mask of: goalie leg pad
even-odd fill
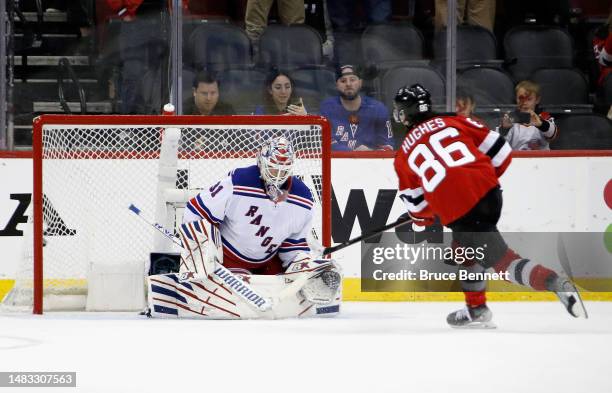
[[[192,272],[201,277],[206,277],[210,275],[214,269],[215,262],[222,263],[222,252],[217,229],[209,222],[205,220],[183,223],[179,228],[179,233],[183,248],[181,255],[180,271],[185,272],[187,271]]]
[[[185,281],[181,281],[179,273],[148,276],[148,300],[149,316],[159,318],[194,318],[217,319],[239,319],[243,317],[237,305],[236,297],[228,290],[222,287],[218,282],[204,278]]]

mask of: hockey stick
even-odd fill
[[[386,225],[382,227],[376,229],[368,233],[359,236],[344,242],[332,247],[327,247],[322,251],[322,255],[324,256],[343,249],[349,246],[354,244],[371,238],[387,230],[407,224],[413,222],[412,218],[409,217],[405,218],[401,218],[392,223]]]
[[[272,301],[255,291],[252,287],[242,280],[229,270],[220,264],[216,264],[215,268],[213,272],[216,276],[232,289],[234,293],[243,298],[247,304],[261,311],[268,311],[272,306]],[[179,247],[183,248],[182,242],[171,232],[159,223],[150,221],[142,215],[142,211],[133,204],[127,208],[143,220],[143,221],[157,230]]]

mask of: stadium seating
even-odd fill
[[[381,83],[381,95],[383,103],[389,108],[393,108],[393,99],[398,89],[405,85],[410,85],[415,83],[419,83],[429,90],[432,97],[432,103],[435,105],[442,105],[445,101],[445,81],[441,74],[431,67],[425,66],[399,66],[388,71],[383,75]]]
[[[315,67],[296,69],[290,73],[295,83],[295,95],[303,98],[306,109],[310,113],[317,113],[319,109],[319,105],[322,100],[329,96],[337,95],[337,91],[335,85],[335,74],[333,70],[327,68]]]
[[[182,98],[183,102],[193,99],[193,93],[192,89],[193,87],[193,83],[195,79],[196,73],[195,71],[189,68],[184,67],[182,70]]]
[[[457,50],[457,61],[458,65],[484,64],[498,64],[502,61],[496,61],[497,57],[497,42],[492,32],[485,28],[474,25],[459,25],[457,28],[457,40],[456,44]],[[435,34],[433,45],[434,53],[434,59],[441,61],[446,60],[446,30],[442,30]]]
[[[420,31],[410,24],[401,24],[389,24],[371,25],[366,28],[362,35],[361,43],[363,56],[368,64],[376,64],[380,67],[384,68],[393,65],[397,65],[408,60],[418,60],[423,59],[423,37]]]
[[[496,68],[480,67],[474,67],[463,70],[457,77],[457,88],[469,91],[473,96],[477,106],[489,106],[510,105],[515,103],[514,83],[511,78],[504,72]]]
[[[281,25],[271,25],[266,28],[260,39],[259,48],[259,59],[257,62],[260,66],[267,67],[273,66],[288,67],[296,67],[318,65],[322,65],[322,44],[320,35],[317,31],[310,27],[305,25],[293,25],[289,26]]]
[[[244,69],[231,69],[220,72],[219,77],[220,85],[220,95],[224,101],[232,104],[237,114],[252,114],[256,106],[262,103],[265,89],[264,87],[265,75],[263,72],[253,69],[246,68]]]
[[[207,23],[201,25],[194,30],[190,36],[188,46],[190,50],[186,55],[192,54],[193,58],[184,58],[184,64],[191,65],[197,69],[201,69],[205,68],[212,71],[217,71],[233,67],[239,67],[251,65],[251,51],[250,42],[244,31],[240,27],[225,23]]]
[[[607,105],[612,105],[612,74],[611,74],[606,77],[606,78],[601,89],[602,90],[604,103]]]
[[[550,67],[559,68],[571,68],[573,65],[573,47],[572,40],[567,32],[557,27],[527,25],[525,26],[517,26],[509,30],[506,34],[504,38],[505,57],[509,71],[517,82],[529,78],[534,71],[540,68]]]
[[[559,128],[559,135],[557,139],[551,143],[551,149],[560,150],[583,149],[592,149],[597,150],[612,149],[612,122],[603,116],[594,114],[578,114],[576,115],[570,115],[562,116],[555,120]]]
[[[339,64],[363,64],[363,58],[361,42],[361,36],[355,33],[339,32],[333,34],[335,39],[334,46],[334,61]]]
[[[573,69],[545,68],[536,70],[530,78],[541,86],[541,105],[584,105],[589,104],[589,98],[588,83],[585,77],[580,71]]]

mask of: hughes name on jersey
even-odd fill
[[[216,225],[220,231],[223,247],[223,264],[228,268],[235,271],[247,271],[259,274],[279,274],[295,257],[297,252],[310,252],[306,239],[311,229],[313,213],[313,200],[310,190],[300,179],[294,176],[290,177],[288,193],[285,199],[276,203],[271,200],[266,193],[258,165],[235,169],[230,175],[199,194],[188,202],[184,218],[185,222],[205,219]]]
[[[498,178],[505,170],[511,161],[511,148],[500,134],[471,119],[458,116],[437,116],[410,128],[396,155],[394,166],[399,179],[400,198],[405,202],[410,213],[418,216],[431,217],[434,213],[438,215],[442,223],[446,225],[463,216],[474,207],[488,191],[499,185]],[[454,191],[458,189],[465,191],[459,194]]]

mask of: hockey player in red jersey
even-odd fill
[[[442,224],[452,229],[454,246],[477,248],[487,244],[485,258],[479,263],[465,263],[459,268],[478,273],[490,268],[498,272],[507,272],[511,282],[540,290],[547,290],[555,292],[570,314],[575,317],[588,317],[575,287],[570,280],[543,266],[522,257],[508,247],[497,228],[502,206],[502,194],[498,180],[511,162],[511,148],[500,134],[469,118],[433,113],[430,95],[420,84],[400,88],[395,96],[393,116],[395,121],[407,126],[407,134],[396,155],[394,165],[399,181],[400,198],[405,202],[409,214],[417,225],[431,225],[437,216]],[[461,281],[466,301],[466,307],[448,315],[447,322],[454,327],[493,327],[492,314],[486,304],[486,281]]]

